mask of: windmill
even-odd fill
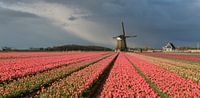
[[[136,35],[132,36],[126,36],[125,34],[125,30],[123,20],[121,24],[122,26],[122,35],[116,36],[112,38],[115,39],[116,39],[117,43],[115,51],[127,51],[128,49],[127,50],[126,38],[137,37]]]

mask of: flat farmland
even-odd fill
[[[179,54],[173,53],[174,54],[155,53],[145,54],[147,53],[142,53],[118,52],[120,53],[112,52],[0,52],[0,97],[23,97],[30,98],[28,97],[54,98],[58,98],[62,97],[66,98],[70,97],[75,98],[141,98],[196,98],[200,97],[200,55]]]

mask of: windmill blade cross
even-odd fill
[[[132,35],[134,36],[124,36],[127,38],[133,37],[137,37],[137,35]]]

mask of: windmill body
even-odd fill
[[[125,33],[124,23],[122,21],[122,31],[123,29],[122,35],[120,35],[112,38],[116,39],[117,42],[115,51],[119,52],[120,51],[127,51],[128,49],[127,50],[126,38],[135,37],[136,37],[136,35],[134,36],[126,36]]]
[[[126,42],[126,38],[122,35],[118,36],[117,35],[116,41],[117,39],[116,51],[126,51],[127,49]]]

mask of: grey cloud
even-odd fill
[[[68,19],[68,20],[73,21],[77,19],[78,19],[78,18],[74,16],[70,16]]]
[[[73,35],[74,34],[67,33],[63,30],[58,27],[51,25],[49,21],[45,19],[29,13],[27,13],[3,9],[0,8],[0,47],[6,46],[16,48],[20,48],[39,47],[45,47],[58,45],[67,44],[74,44],[78,43],[83,44],[89,44],[91,43],[86,40],[85,40]]]

